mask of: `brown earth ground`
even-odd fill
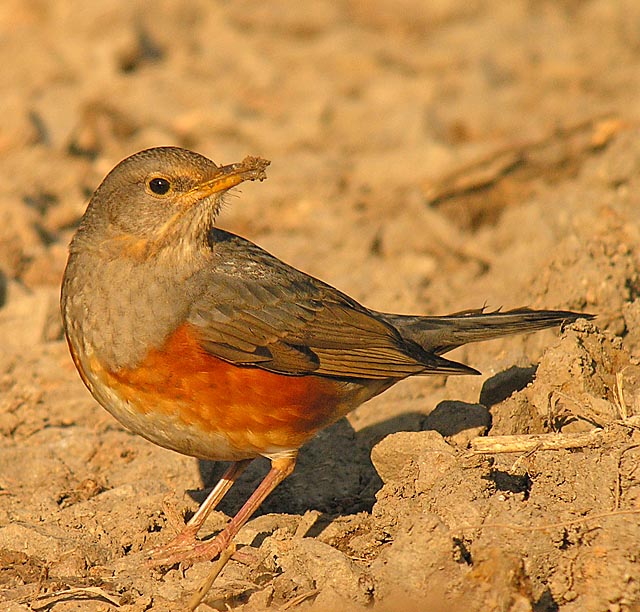
[[[484,371],[483,377],[417,378],[398,385],[317,437],[302,453],[297,470],[237,537],[252,554],[228,563],[197,610],[479,610],[561,612],[640,610],[640,226],[640,3],[634,0],[553,1],[401,0],[148,1],[4,0],[0,6],[0,487],[0,606],[1,610],[181,611],[212,568],[208,562],[161,571],[147,568],[144,551],[170,539],[224,467],[176,455],[127,432],[93,401],[77,377],[63,341],[57,303],[67,244],[92,190],[118,160],[144,147],[171,144],[193,148],[224,164],[255,154],[272,160],[268,182],[238,188],[219,222],[380,311],[443,313],[475,307],[560,307],[598,313],[595,324],[580,321],[570,328],[465,347],[451,356]],[[268,466],[258,461],[205,527],[205,538],[221,528]],[[498,453],[506,435],[520,435],[510,453]]]

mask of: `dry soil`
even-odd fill
[[[317,437],[302,453],[298,468],[237,537],[245,556],[229,562],[197,610],[421,610],[581,612],[640,610],[640,226],[640,3],[634,0],[532,1],[424,0],[251,1],[3,0],[0,6],[0,591],[2,611],[180,611],[210,571],[211,563],[153,571],[145,563],[146,550],[171,538],[224,468],[163,450],[126,431],[93,401],[74,370],[62,336],[57,297],[69,239],[93,190],[115,162],[142,148],[170,144],[190,147],[224,164],[255,154],[272,160],[268,181],[238,188],[218,223],[235,231],[378,310],[442,314],[481,306],[568,308],[598,314],[594,322],[462,348],[451,356],[483,371],[483,377],[416,378],[398,385]],[[204,538],[220,529],[268,467],[258,461],[204,528]]]

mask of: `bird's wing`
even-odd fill
[[[191,310],[188,321],[195,330],[204,349],[215,356],[240,365],[253,366],[288,375],[313,374],[338,377],[371,379],[400,378],[419,373],[475,373],[473,369],[424,351],[414,343],[403,339],[396,329],[347,296],[316,279],[290,267],[252,243],[231,233],[214,228],[210,235],[212,264],[195,279],[201,291]]]

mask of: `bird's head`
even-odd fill
[[[166,247],[195,246],[206,241],[206,237],[220,209],[224,194],[231,188],[246,180],[265,180],[268,161],[260,158],[248,157],[236,164],[220,166],[200,154],[177,147],[159,147],[141,151],[121,161],[104,179],[91,198],[71,247],[72,252],[87,245],[108,252],[134,257],[148,257]]]

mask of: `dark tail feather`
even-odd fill
[[[580,318],[592,319],[595,315],[578,313],[569,311],[533,310],[525,308],[503,311],[485,312],[483,308],[444,316],[419,316],[379,313],[382,318],[396,328],[404,339],[415,342],[428,352],[442,354],[464,344],[492,339],[508,335],[535,331],[570,323]]]

